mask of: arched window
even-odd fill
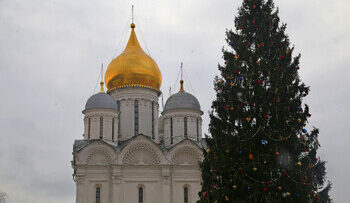
[[[101,140],[103,137],[103,117],[100,117],[100,127],[99,136]]]
[[[170,141],[172,145],[173,143],[173,120],[174,119],[170,118]]]
[[[187,138],[188,137],[187,132],[187,117],[184,117],[184,137]]]
[[[154,102],[152,102],[152,108],[151,106],[152,110],[151,108],[152,113],[151,111],[152,115],[151,121],[152,123],[152,139],[155,139],[155,133],[154,118]]]
[[[184,189],[184,203],[188,203],[189,201],[189,193],[188,195],[189,191],[188,186],[185,186]]]
[[[115,118],[112,118],[112,140],[114,143],[114,137],[115,123]]]
[[[134,105],[134,135],[137,136],[139,131],[139,113],[138,109],[139,110],[138,102],[139,101],[135,100]]]
[[[100,203],[101,201],[101,189],[102,188],[98,187],[96,189],[96,203]]]
[[[91,118],[89,118],[88,121],[88,139],[90,139],[91,133]]]
[[[121,115],[121,111],[120,102],[118,99],[117,104],[117,110],[119,111],[119,115],[118,119],[119,117],[118,122],[118,137],[120,134],[120,127]]]
[[[196,122],[196,129],[197,141],[199,141],[199,120],[197,117]]]
[[[138,189],[138,203],[144,203],[144,190],[143,192],[144,189],[141,185]]]

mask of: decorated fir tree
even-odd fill
[[[309,107],[303,103],[303,99],[309,92],[309,87],[300,81],[298,74],[300,55],[293,55],[294,47],[290,45],[289,38],[285,33],[286,25],[281,23],[272,0],[244,0],[235,21],[235,30],[226,32],[228,48],[223,51],[224,64],[218,67],[222,75],[215,79],[216,100],[212,104],[210,128],[211,137],[207,137],[207,148],[204,153],[204,159],[201,165],[203,182],[199,202],[232,202],[236,203],[245,202],[250,203],[265,202],[272,203],[289,202],[293,203],[304,202],[330,202],[329,194],[330,184],[325,181],[325,162],[320,160],[317,153],[319,147],[318,136],[319,131],[315,128],[310,129],[307,123],[310,116]]]

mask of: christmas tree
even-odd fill
[[[216,92],[216,99],[212,104],[210,127],[211,136],[206,138],[207,148],[204,152],[204,159],[201,164],[202,176],[202,188],[199,202],[232,202],[236,203],[245,202],[253,203],[260,202],[272,203],[289,202],[293,203],[304,202],[331,202],[328,194],[331,187],[325,178],[325,162],[320,160],[317,153],[319,147],[318,136],[319,131],[315,128],[309,129],[308,120],[310,116],[308,105],[303,103],[303,98],[309,94],[309,87],[302,83],[298,75],[300,55],[293,55],[294,47],[290,45],[289,38],[285,33],[286,24],[280,23],[278,12],[272,0],[244,0],[238,15],[235,19],[235,30],[230,30],[226,33],[228,48],[223,50],[224,65],[219,65],[220,76],[216,77],[214,84]]]

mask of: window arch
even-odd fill
[[[139,132],[139,109],[138,100],[135,100],[134,103],[134,136],[137,136]]]
[[[183,190],[184,203],[189,203],[189,185],[184,185]]]
[[[173,144],[173,120],[174,119],[170,118],[170,144]]]
[[[184,117],[184,137],[187,138],[188,137],[187,132],[187,117]]]
[[[144,203],[145,202],[144,199],[144,189],[145,187],[143,185],[139,185],[138,188],[138,203]]]
[[[91,135],[91,119],[89,116],[88,121],[88,139],[90,139]]]
[[[100,127],[99,136],[101,140],[103,137],[103,118],[101,115],[100,120]]]
[[[96,194],[95,195],[96,199],[96,203],[101,203],[101,188],[102,187],[98,186],[96,188]]]

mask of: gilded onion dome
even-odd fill
[[[105,79],[106,85],[109,91],[117,88],[128,87],[143,87],[153,89],[160,91],[162,79],[161,73],[155,61],[143,51],[138,41],[134,30],[136,25],[133,22],[131,25],[131,33],[126,47],[123,52],[119,56],[112,60],[108,67],[105,75]]]

